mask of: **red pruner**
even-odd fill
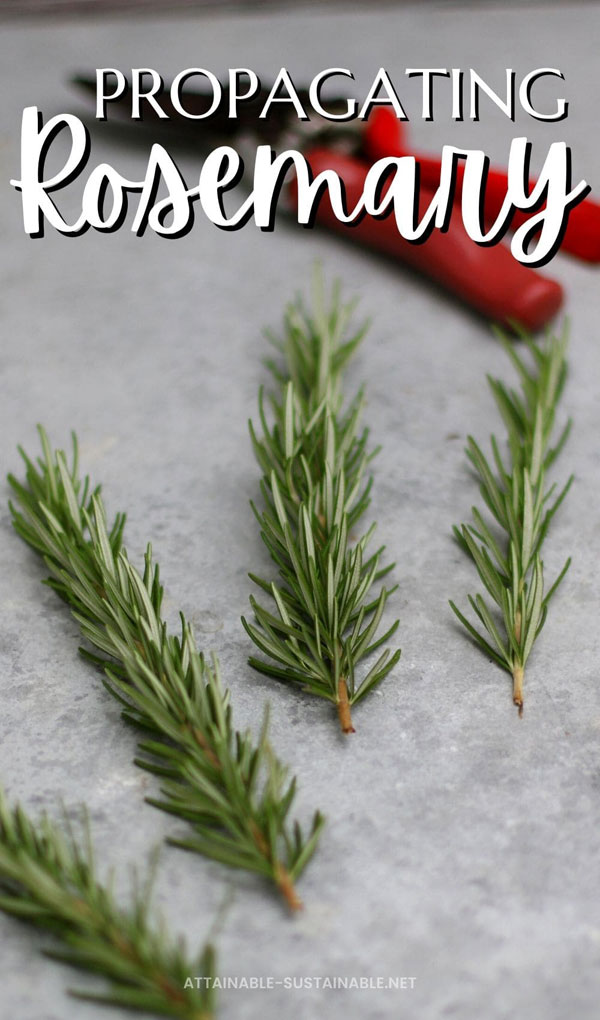
[[[368,247],[405,264],[430,278],[458,299],[488,319],[510,328],[520,328],[533,332],[540,330],[556,315],[563,301],[563,289],[559,283],[518,262],[505,244],[479,246],[470,238],[458,216],[451,216],[447,231],[434,230],[423,243],[411,243],[400,234],[392,215],[382,218],[365,215],[359,222],[347,225],[337,220],[326,192],[322,196],[316,215],[316,222]],[[400,144],[400,125],[392,111],[381,107],[372,115],[364,131],[360,156],[348,155],[330,147],[316,146],[303,152],[315,177],[324,170],[334,170],[344,182],[347,208],[352,209],[360,199],[371,163],[386,156],[406,154]],[[423,215],[433,198],[439,183],[439,161],[437,165],[437,181],[429,160],[428,173],[421,172],[421,185],[419,193],[419,217]],[[385,185],[381,197],[385,198]]]
[[[388,156],[413,155],[419,163],[421,180],[424,185],[435,190],[439,184],[441,161],[423,154],[411,152],[403,142],[403,128],[393,111],[388,108],[381,107],[374,110],[366,126],[363,139],[365,156],[372,161]],[[600,262],[600,204],[589,198],[585,198],[570,210],[567,225],[560,246],[562,250],[584,261],[595,263]],[[506,171],[496,168],[491,168],[486,179],[483,211],[484,219],[493,222],[500,212],[507,192],[508,180]],[[529,212],[517,209],[513,213],[510,229],[516,229],[527,221]],[[459,163],[456,174],[455,201],[461,198],[465,166]],[[528,191],[532,192],[537,183],[535,178],[530,178]]]

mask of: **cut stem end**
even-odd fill
[[[524,674],[523,665],[518,664],[513,667],[513,702],[518,708],[519,717],[522,717],[523,713],[523,680]]]
[[[344,678],[340,678],[338,682],[338,698],[337,705],[338,713],[341,729],[344,734],[354,733],[355,729],[352,722],[347,686],[346,682]]]
[[[292,879],[288,871],[279,863],[276,867],[276,873],[275,875],[276,883],[287,905],[291,911],[295,912],[303,909],[303,904],[297,893]]]

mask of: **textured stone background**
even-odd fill
[[[463,601],[475,578],[448,536],[451,524],[465,516],[476,495],[461,452],[467,431],[484,438],[496,423],[483,375],[508,372],[505,357],[485,324],[416,278],[336,239],[283,224],[272,234],[219,232],[200,218],[190,236],[173,243],[119,233],[30,241],[22,232],[19,199],[6,182],[18,172],[21,109],[36,102],[46,115],[82,107],[66,83],[72,69],[152,66],[168,77],[187,66],[251,66],[268,78],[284,63],[299,81],[331,63],[355,69],[358,94],[384,64],[415,109],[417,92],[403,81],[405,66],[472,66],[499,83],[504,67],[556,66],[564,70],[571,116],[558,127],[519,118],[515,126],[490,109],[479,124],[450,128],[443,102],[434,124],[411,123],[414,140],[435,152],[447,140],[480,146],[502,163],[514,134],[527,133],[540,155],[557,136],[573,144],[575,173],[600,188],[597,51],[599,7],[457,8],[404,5],[396,10],[164,18],[4,25],[0,42],[2,225],[0,252],[2,327],[0,433],[3,472],[20,469],[15,445],[35,446],[35,421],[44,421],[55,443],[66,444],[72,427],[80,433],[84,467],[103,483],[109,509],[128,509],[127,547],[135,560],[150,537],[162,566],[171,614],[181,607],[193,618],[200,642],[219,653],[240,726],[257,726],[265,699],[272,703],[272,742],[300,779],[299,814],[306,819],[318,804],[330,818],[317,855],[300,883],[306,911],[291,921],[258,882],[169,848],[163,854],[156,895],[170,923],[195,945],[203,940],[229,887],[234,892],[218,937],[221,973],[252,975],[412,975],[417,985],[410,991],[224,993],[219,1008],[223,1020],[275,1017],[419,1018],[593,1020],[600,991],[598,584],[598,271],[559,255],[546,271],[565,281],[572,332],[572,371],[563,406],[577,423],[557,479],[574,470],[578,479],[549,540],[545,566],[551,575],[570,551],[574,561],[528,670],[526,714],[519,722],[510,700],[508,678],[464,639],[446,606],[450,595]],[[376,463],[373,514],[398,568],[392,610],[400,614],[403,657],[393,676],[356,711],[357,735],[343,742],[328,708],[251,674],[245,664],[250,647],[238,620],[248,600],[247,569],[269,570],[247,505],[258,489],[245,426],[264,376],[262,327],[279,323],[283,303],[307,281],[315,257],[345,284],[374,322],[349,381],[368,381],[368,422],[384,449]],[[148,847],[179,826],[142,803],[156,785],[131,764],[136,742],[94,672],[77,657],[77,628],[42,579],[40,564],[12,534],[5,499],[0,510],[1,708],[0,776],[8,791],[34,812],[88,802],[102,865],[115,865],[125,890],[127,862],[146,862]],[[2,1015],[20,1020],[87,1020],[102,1015],[101,1007],[74,1003],[64,992],[73,975],[38,954],[46,941],[11,919],[0,917]],[[95,131],[92,165],[104,159],[135,178],[144,172],[145,151]],[[190,175],[198,163],[192,153],[180,165]]]

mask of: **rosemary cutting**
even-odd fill
[[[149,919],[151,880],[140,886],[136,881],[131,909],[127,911],[117,906],[110,887],[98,883],[88,824],[81,844],[70,830],[65,834],[44,815],[35,825],[18,805],[10,809],[0,789],[0,909],[40,928],[49,929],[65,948],[46,950],[47,955],[80,969],[100,974],[108,983],[107,992],[71,991],[76,997],[184,1020],[211,1020],[214,1014],[214,952],[208,944],[197,960],[188,960],[183,940],[172,943],[162,920],[153,926]],[[191,987],[190,975],[201,975],[200,988]]]
[[[353,545],[350,536],[369,505],[372,478],[365,478],[368,465],[378,450],[368,451],[368,429],[358,427],[364,402],[363,388],[344,406],[341,383],[343,372],[366,331],[349,329],[353,304],[342,305],[337,284],[327,308],[321,280],[316,280],[312,315],[300,300],[286,308],[283,339],[270,338],[283,357],[283,367],[271,359],[267,363],[278,390],[270,396],[270,423],[266,412],[264,389],[259,394],[260,439],[251,421],[250,432],[255,455],[263,474],[261,485],[264,507],[261,513],[252,505],[265,544],[280,574],[278,583],[250,574],[250,578],[273,602],[270,612],[251,595],[254,622],[242,621],[252,640],[269,661],[251,656],[250,663],[258,671],[336,704],[342,732],[354,732],[350,708],[385,678],[399,660],[400,651],[385,650],[360,681],[355,667],[396,633],[398,620],[381,636],[376,636],[389,595],[395,590],[382,587],[373,599],[369,592],[395,565],[379,567],[384,546],[367,556],[366,550],[374,530],[374,525]]]
[[[450,606],[476,643],[513,677],[513,701],[522,716],[524,669],[535,641],[546,620],[548,605],[570,565],[570,557],[545,595],[541,549],[552,519],[574,481],[572,475],[552,503],[557,486],[547,487],[546,474],[566,442],[572,422],[567,422],[554,446],[550,445],[554,427],[555,413],[565,384],[567,336],[566,329],[561,337],[550,336],[540,345],[525,336],[532,363],[530,368],[503,336],[504,346],[519,375],[521,393],[506,386],[500,379],[487,378],[507,431],[508,463],[503,459],[497,440],[491,436],[493,467],[470,435],[466,452],[480,482],[481,495],[493,519],[488,526],[478,508],[472,507],[473,522],[454,529],[455,537],[475,564],[480,578],[493,602],[491,607],[480,594],[467,597],[487,637],[472,625],[451,601]]]
[[[163,591],[149,545],[146,551],[143,576],[132,566],[122,545],[125,516],[119,512],[109,528],[99,487],[91,491],[88,478],[79,478],[77,440],[73,434],[73,461],[70,469],[63,451],[53,451],[43,428],[39,427],[43,456],[35,463],[20,449],[26,468],[26,485],[8,475],[19,509],[10,503],[15,531],[43,557],[52,577],[47,582],[70,606],[84,636],[98,652],[82,651],[85,657],[103,668],[105,688],[123,704],[123,717],[144,732],[135,764],[162,778],[161,799],[148,798],[150,803],[191,823],[193,836],[169,841],[233,867],[256,872],[275,884],[292,910],[302,906],[293,885],[314,851],[324,818],[316,811],[309,835],[305,838],[298,823],[287,822],[296,787],[295,779],[287,783],[287,771],[272,752],[267,737],[267,713],[258,742],[233,727],[229,693],[222,688],[217,659],[213,656],[210,662],[198,651],[189,622],[180,613],[181,635],[169,634],[160,613]]]

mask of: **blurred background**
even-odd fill
[[[468,432],[483,442],[499,428],[485,373],[514,381],[506,355],[487,322],[421,277],[347,239],[282,220],[273,232],[217,230],[200,212],[190,234],[174,242],[130,231],[136,201],[120,231],[66,238],[51,228],[37,241],[24,234],[20,196],[7,182],[19,175],[22,110],[36,104],[47,119],[66,110],[88,120],[93,141],[89,168],[54,199],[75,218],[89,170],[104,161],[134,181],[144,177],[149,151],[132,126],[95,122],[88,98],[72,86],[72,75],[102,67],[153,67],[169,81],[184,67],[251,67],[268,82],[285,65],[299,85],[333,64],[354,70],[353,94],[364,96],[379,66],[386,67],[411,109],[410,144],[433,155],[448,143],[483,149],[495,164],[505,165],[512,137],[528,135],[538,163],[556,138],[573,146],[573,172],[600,194],[600,11],[597,3],[207,3],[6,1],[0,4],[0,462],[3,474],[22,471],[16,444],[37,454],[36,421],[44,423],[55,446],[68,446],[71,428],[80,434],[82,467],[101,483],[109,511],[128,511],[126,545],[135,564],[149,539],[159,562],[171,621],[180,607],[193,622],[200,645],[219,654],[238,726],[258,728],[266,700],[271,704],[273,746],[299,780],[298,813],[306,821],[318,805],[329,819],[319,848],[300,885],[306,912],[292,923],[257,881],[169,847],[163,851],[156,896],[173,930],[184,932],[192,949],[202,943],[229,888],[235,892],[218,936],[221,973],[253,975],[415,975],[414,992],[222,994],[218,1020],[311,1020],[325,1014],[332,1020],[508,1020],[597,1020],[600,997],[600,635],[598,629],[600,534],[600,369],[598,268],[560,253],[541,272],[563,284],[571,330],[570,373],[560,420],[574,416],[574,430],[555,472],[559,484],[574,470],[577,480],[553,524],[544,566],[551,578],[572,553],[574,557],[528,668],[526,715],[519,721],[511,701],[509,679],[459,632],[446,602],[477,590],[474,572],[451,538],[451,525],[467,519],[478,492],[462,453]],[[258,387],[267,383],[265,326],[278,333],[285,303],[308,288],[316,261],[373,324],[347,378],[348,392],[366,383],[365,421],[379,445],[369,517],[395,566],[390,614],[400,617],[402,659],[391,677],[357,709],[353,744],[342,744],[326,706],[250,672],[241,615],[248,612],[249,572],[273,576],[247,503],[261,497],[246,424],[256,413]],[[87,802],[102,866],[114,865],[126,888],[127,866],[173,830],[172,821],[143,802],[157,791],[153,780],[132,766],[136,741],[94,670],[79,657],[77,626],[51,590],[42,586],[43,568],[12,532],[5,484],[0,491],[0,782],[33,813]],[[570,117],[558,124],[535,121],[519,109],[514,123],[487,102],[479,122],[452,123],[444,89],[433,122],[420,119],[420,83],[403,75],[408,66],[476,68],[491,85],[504,81],[505,68],[558,67],[564,72]],[[101,1007],[72,1000],[65,988],[85,982],[38,953],[45,942],[11,918],[0,915],[2,1014],[24,1020],[101,1020]],[[197,181],[201,157],[192,144],[176,158],[186,182]]]
[[[23,16],[39,14],[84,13],[94,13],[145,10],[172,12],[179,10],[190,12],[195,9],[204,9],[216,11],[243,9],[249,10],[262,8],[283,9],[287,8],[295,10],[306,8],[342,7],[349,9],[371,9],[379,7],[398,7],[411,6],[407,0],[377,0],[366,4],[357,0],[283,0],[207,0],[174,0],[168,3],[163,0],[3,0],[0,4],[0,16]],[[421,6],[438,7],[503,7],[570,6],[570,0],[546,0],[545,4],[537,0],[506,0],[502,2],[495,0],[474,0],[457,5],[454,0],[422,0]],[[586,0],[590,5],[597,4],[598,0]]]

